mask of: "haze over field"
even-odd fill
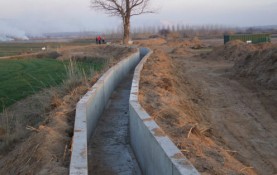
[[[90,31],[104,31],[108,29],[114,29],[120,26],[121,22],[120,18],[107,16],[102,12],[91,9],[89,0],[50,0],[46,1],[40,0],[0,0],[0,40],[8,39],[7,35],[23,39],[27,39],[26,34],[39,35],[43,33],[55,32]],[[132,18],[132,26],[166,25],[179,24],[199,25],[208,24],[217,24],[231,26],[252,26],[277,25],[277,20],[273,17],[277,16],[277,1],[275,0],[214,0],[209,1],[205,0],[195,0],[191,1],[185,0],[152,0],[152,7],[158,9],[158,13],[139,16]]]

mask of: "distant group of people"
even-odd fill
[[[106,43],[105,38],[106,37],[97,36],[96,39],[96,44],[105,44]]]

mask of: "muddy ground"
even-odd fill
[[[191,40],[191,45],[183,42],[169,41],[165,44],[156,44],[146,43],[155,51],[145,65],[141,75],[140,90],[140,102],[147,111],[157,122],[192,163],[201,174],[261,174],[268,175],[277,173],[277,125],[276,121],[277,111],[277,90],[275,86],[269,86],[259,83],[261,81],[250,71],[254,72],[261,69],[252,69],[246,72],[251,73],[244,76],[238,76],[239,72],[234,65],[239,64],[232,59],[226,59],[222,56],[217,54],[218,50],[214,48],[214,43],[210,43],[206,41],[199,45],[199,40],[195,48],[195,40]],[[271,68],[265,75],[273,80],[276,75],[276,65],[274,60]],[[268,59],[275,60],[275,52]],[[222,52],[223,47],[216,43],[220,47]],[[236,47],[233,51],[240,50]],[[238,53],[243,56],[245,53]],[[273,51],[276,47],[277,46],[273,46]]]

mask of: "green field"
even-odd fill
[[[77,46],[90,44],[92,44],[88,42],[86,43],[81,40],[79,41],[59,43],[61,42],[48,42],[30,43],[0,43],[0,57],[18,55],[24,53],[31,53],[40,52],[42,48],[42,47],[46,47],[49,49],[53,50],[66,46]],[[94,41],[93,42],[94,44]]]
[[[44,88],[55,86],[61,84],[63,80],[67,78],[67,69],[69,62],[63,62],[52,59],[23,59],[17,60],[0,60],[0,104],[1,106],[0,111],[2,111],[2,107],[6,107],[21,99],[22,99]],[[99,70],[104,66],[105,62],[104,60],[89,60],[81,62],[77,62],[76,66],[84,72],[88,73],[92,70]]]

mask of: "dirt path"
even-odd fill
[[[90,140],[88,155],[89,153],[89,174],[104,175],[111,175],[116,174],[125,175],[140,175],[141,173],[137,163],[132,152],[131,148],[129,144],[129,117],[128,106],[131,84],[133,75],[129,74],[122,82],[112,95],[110,99],[110,103],[100,118],[95,131]]]
[[[258,97],[257,93],[244,87],[237,81],[231,80],[225,75],[232,66],[232,64],[219,61],[207,61],[197,58],[190,57],[182,60],[186,78],[191,82],[191,86],[200,87],[199,89],[203,95],[204,101],[205,102],[200,105],[208,109],[209,114],[205,120],[210,123],[217,136],[221,137],[223,142],[227,144],[231,149],[239,152],[234,156],[244,163],[254,167],[259,174],[273,174],[277,173],[277,127],[276,116],[272,116],[265,108]]]
[[[277,174],[277,124],[276,119],[277,109],[276,105],[277,101],[277,90],[268,90],[261,87],[255,86],[248,80],[232,76],[232,68],[234,63],[218,58],[201,58],[199,54],[203,51],[193,50],[188,48],[162,45],[158,46],[151,46],[154,52],[146,63],[142,71],[140,83],[140,102],[145,109],[154,119],[201,174],[205,175],[216,174],[226,174],[231,175],[235,174],[254,175],[258,174],[267,175],[273,175]]]

